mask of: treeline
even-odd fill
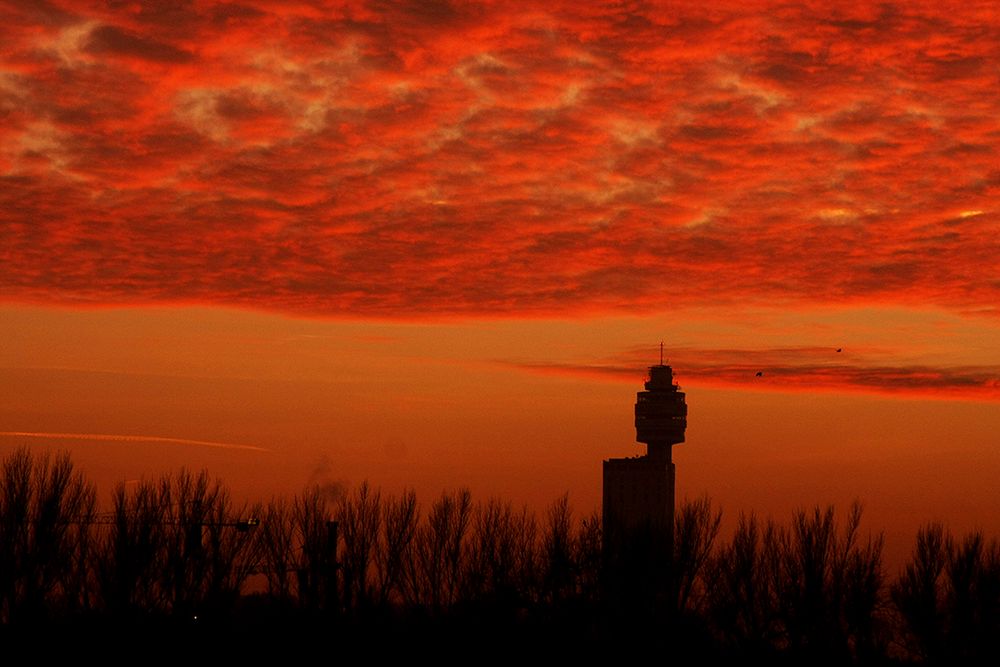
[[[365,484],[335,498],[314,487],[293,498],[252,505],[235,504],[224,486],[204,473],[180,473],[116,487],[109,512],[98,513],[95,488],[74,468],[69,456],[37,456],[21,448],[0,465],[0,626],[7,629],[81,625],[178,629],[188,627],[295,629],[339,629],[341,636],[394,633],[457,633],[466,638],[503,635],[507,643],[526,637],[609,647],[622,640],[661,643],[667,650],[706,657],[839,664],[908,663],[948,664],[997,660],[1000,625],[1000,545],[975,532],[958,540],[937,524],[920,530],[911,559],[897,577],[887,577],[882,560],[882,537],[862,532],[859,505],[839,521],[832,507],[797,512],[788,524],[742,515],[730,541],[719,540],[721,513],[706,499],[682,503],[676,512],[671,560],[652,564],[667,583],[635,591],[614,590],[623,580],[608,568],[617,560],[603,548],[600,516],[575,517],[564,495],[539,516],[498,499],[475,501],[467,490],[445,493],[424,507],[411,490],[391,496]],[[647,573],[633,571],[631,580],[642,586]]]

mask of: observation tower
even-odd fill
[[[603,464],[603,516],[605,548],[620,551],[628,544],[639,542],[649,545],[653,557],[668,555],[672,547],[674,503],[675,467],[672,461],[672,446],[684,442],[687,417],[685,395],[674,381],[672,367],[663,363],[661,342],[660,363],[650,367],[643,391],[638,391],[635,406],[636,441],[646,444],[646,453],[640,456],[605,460]]]
[[[673,380],[672,367],[663,364],[661,359],[661,363],[649,368],[648,380],[644,383],[645,391],[638,392],[635,407],[636,440],[647,445],[646,457],[656,460],[672,461],[672,446],[684,442],[687,419],[687,408],[684,394]]]

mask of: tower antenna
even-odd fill
[[[662,367],[663,363],[663,343],[661,340],[660,345],[660,364]]]

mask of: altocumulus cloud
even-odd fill
[[[996,140],[1000,111],[1000,17],[991,3],[966,3],[954,10],[929,1],[859,7],[847,2],[683,3],[678,5],[550,2],[528,9],[524,3],[350,2],[143,4],[110,10],[105,2],[7,2],[0,21],[0,293],[8,301],[73,304],[216,303],[328,316],[545,315],[657,310],[726,299],[736,302],[930,304],[966,311],[994,311],[1000,299],[1000,171]]]

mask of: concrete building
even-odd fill
[[[645,456],[605,460],[603,464],[603,517],[605,548],[617,554],[640,548],[646,553],[643,558],[658,562],[671,553],[675,472],[671,454],[673,445],[684,442],[687,413],[685,395],[674,381],[671,367],[665,364],[650,367],[644,391],[638,392],[635,407],[636,440],[646,445]]]

